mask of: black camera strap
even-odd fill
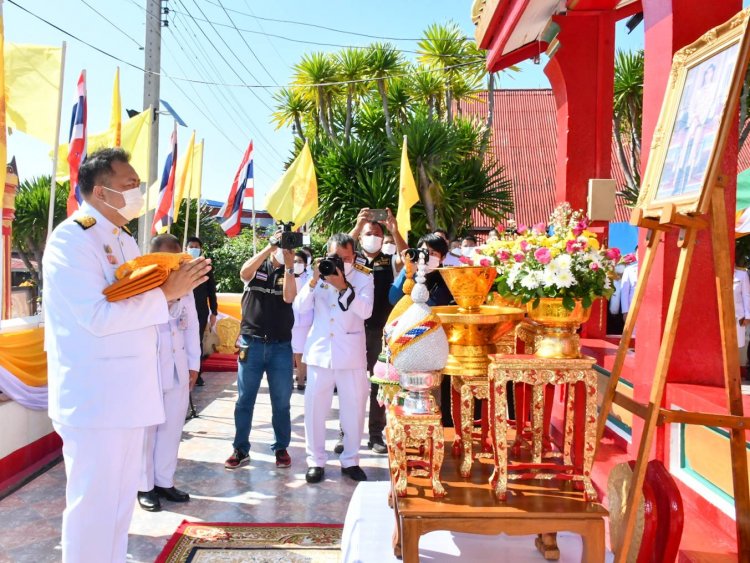
[[[346,299],[346,304],[342,303],[341,298],[343,296],[339,296],[338,303],[342,311],[348,311],[348,310],[355,297],[355,293],[354,289],[351,284],[347,281],[347,287],[344,291],[345,294],[349,289],[348,295]]]

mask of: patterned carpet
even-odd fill
[[[339,561],[342,525],[320,524],[281,524],[188,522],[184,520],[154,563],[238,563],[243,562],[326,563]]]

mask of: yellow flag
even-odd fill
[[[190,180],[187,184],[190,186],[187,197],[190,198],[200,199],[202,191],[202,173],[203,159],[204,141],[202,141],[196,145],[194,150],[192,168],[191,166]]]
[[[318,199],[317,184],[312,156],[307,143],[306,142],[300,153],[271,191],[267,197],[265,207],[274,219],[286,222],[294,222],[294,228],[298,228],[315,216],[318,209]]]
[[[399,199],[396,219],[399,232],[405,240],[411,228],[410,209],[419,201],[419,197],[414,178],[410,168],[407,149],[407,139],[405,135],[403,141],[400,174]]]
[[[150,129],[152,122],[152,110],[148,109],[122,123],[121,138],[121,147],[130,153],[131,157],[130,163],[144,182],[148,178]],[[87,150],[89,154],[100,148],[115,146],[116,130],[111,129],[97,134],[89,134],[87,140]],[[60,144],[59,149],[59,156],[56,177],[59,182],[68,179],[69,173],[67,158],[68,152],[68,144]]]
[[[185,195],[185,189],[191,187],[186,182],[190,173],[194,156],[195,140],[195,131],[193,131],[187,147],[182,156],[178,157],[177,166],[177,175],[175,179],[174,196],[174,207],[173,212],[174,222],[176,222],[179,214],[180,205]]]
[[[114,81],[112,103],[110,126],[110,130],[114,132],[114,146],[121,146],[122,124],[121,118],[122,114],[120,94],[119,71],[119,67],[117,67]]]
[[[7,43],[4,52],[7,124],[9,128],[23,132],[53,146],[55,141],[60,83],[60,75],[62,60],[62,48],[37,45],[26,45]],[[67,160],[63,158],[61,162],[68,166]]]

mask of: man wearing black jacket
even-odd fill
[[[195,288],[193,292],[199,324],[199,332],[202,348],[202,342],[206,327],[210,320],[212,328],[216,322],[217,312],[217,296],[215,279],[212,270],[208,276],[208,280]],[[187,240],[187,253],[198,258],[202,253],[202,241],[197,237],[189,237]],[[200,373],[195,384],[199,386],[205,385]]]

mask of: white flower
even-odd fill
[[[572,257],[568,254],[563,253],[554,258],[551,264],[554,264],[557,269],[564,270],[569,270],[572,262]]]
[[[517,278],[521,271],[521,265],[518,263],[513,265],[508,275],[508,284],[511,288],[514,287]]]
[[[545,287],[549,287],[557,284],[557,271],[549,266],[544,269],[542,276],[542,282]]]
[[[538,272],[532,271],[520,281],[521,286],[528,290],[533,290],[538,288],[540,284],[541,280]]]
[[[557,274],[556,279],[556,285],[561,288],[568,288],[575,284],[575,279],[569,270],[562,270]]]

